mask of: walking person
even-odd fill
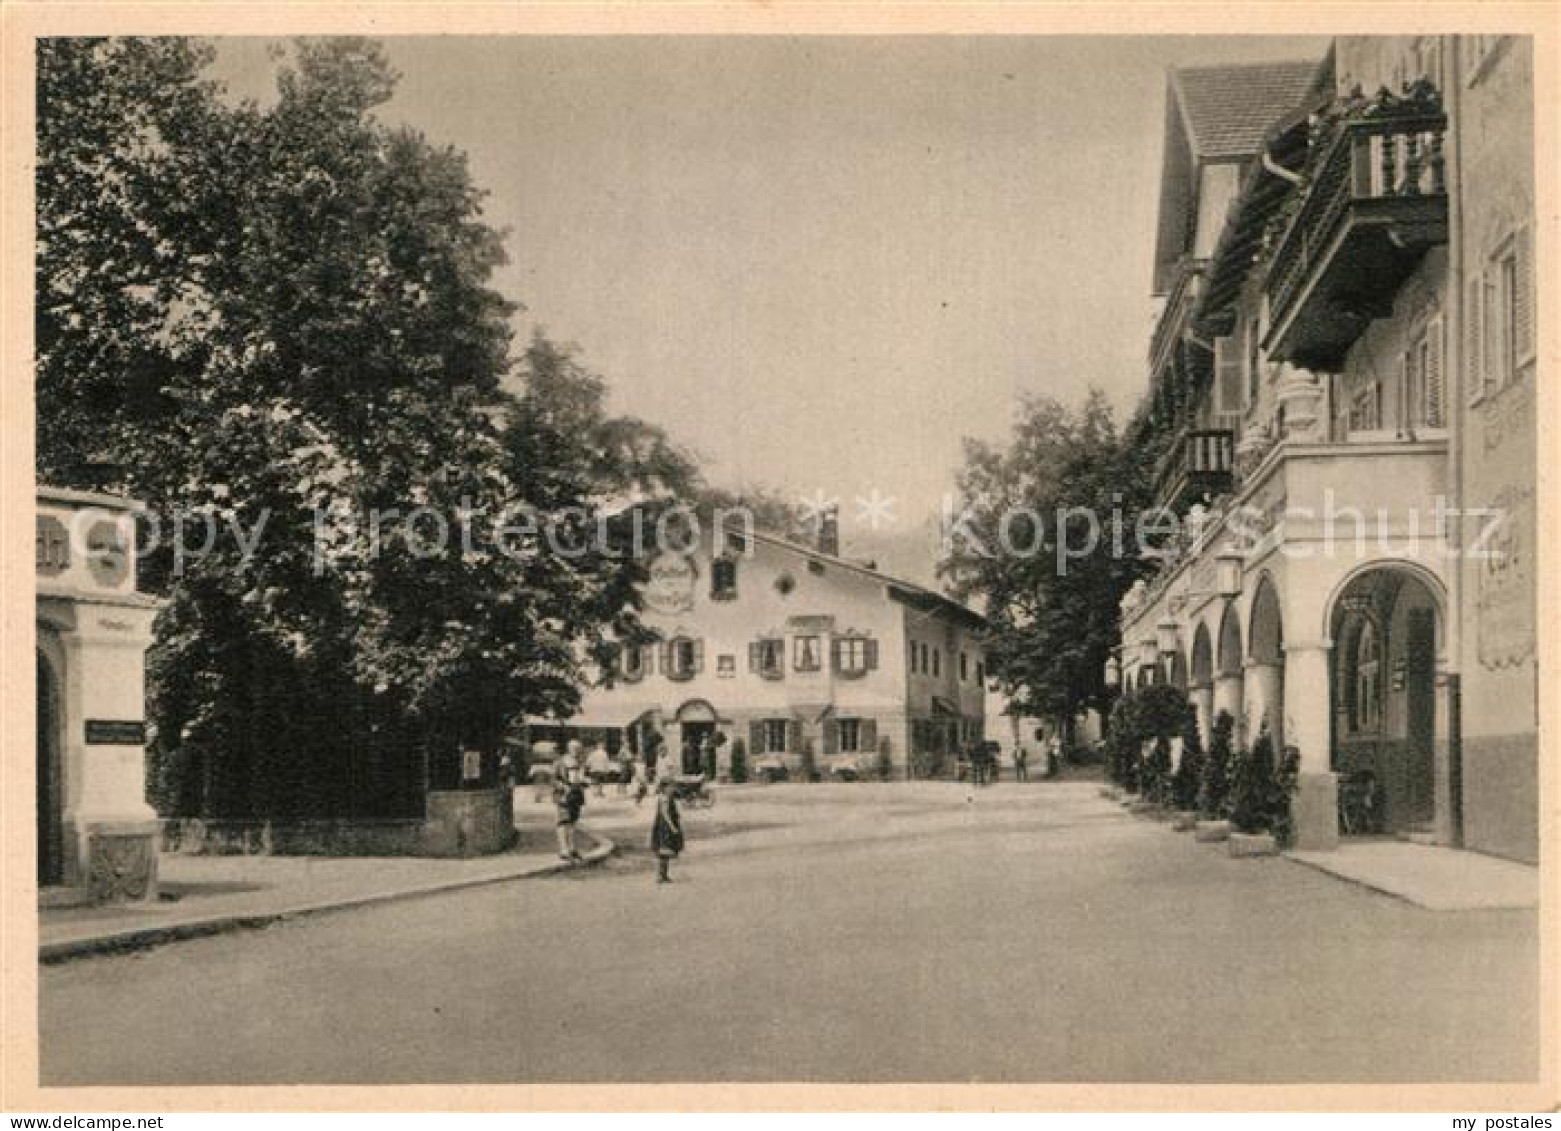
[[[581,748],[579,741],[570,741],[554,766],[553,794],[556,807],[556,829],[560,859],[573,862],[584,859],[577,849],[576,826],[585,802],[585,774],[580,755]]]
[[[1019,741],[1014,748],[1013,758],[1016,782],[1023,783],[1028,782],[1027,765],[1028,755],[1023,743]]]
[[[661,778],[657,787],[657,811],[651,834],[651,846],[658,859],[658,883],[671,883],[670,863],[682,851],[684,839],[679,810],[676,798],[676,782],[674,776],[666,775]]]
[[[605,781],[611,769],[611,759],[604,743],[598,742],[591,749],[587,756],[586,763],[587,776],[595,796],[599,798],[605,798]]]

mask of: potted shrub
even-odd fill
[[[748,778],[747,755],[745,741],[739,737],[734,740],[731,754],[729,772],[731,782],[738,784],[745,783]]]
[[[1172,775],[1172,758],[1169,736],[1158,733],[1152,740],[1143,763],[1141,795],[1144,799],[1144,809],[1163,809],[1167,803]]]
[[[1189,709],[1183,729],[1181,754],[1172,781],[1172,796],[1176,814],[1175,829],[1185,831],[1193,828],[1198,818],[1197,806],[1206,760],[1202,746],[1202,739],[1196,711]]]
[[[1194,827],[1195,838],[1201,841],[1217,842],[1225,840],[1229,833],[1228,809],[1233,742],[1234,719],[1227,711],[1220,711],[1213,721],[1209,749],[1204,761],[1198,797],[1199,819]]]
[[[1236,760],[1231,792],[1231,830],[1228,849],[1232,856],[1273,855],[1279,850],[1276,828],[1283,821],[1288,802],[1276,763],[1272,736],[1264,719],[1250,749]]]

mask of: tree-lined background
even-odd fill
[[[208,514],[225,533],[175,575],[168,530],[143,565],[144,586],[169,598],[149,661],[152,799],[164,815],[285,818],[417,815],[425,787],[452,780],[460,749],[494,750],[519,716],[567,714],[618,640],[637,637],[635,564],[618,557],[625,519],[610,522],[608,544],[591,542],[587,511],[729,496],[703,485],[693,456],[650,422],[608,414],[606,385],[567,348],[541,337],[514,349],[510,301],[489,284],[505,253],[460,153],[374,117],[397,83],[377,42],[359,38],[300,40],[278,55],[275,104],[234,101],[204,76],[213,47],[196,39],[68,39],[40,40],[37,77],[37,476],[42,483],[131,494],[162,515]],[[393,522],[370,555],[362,519],[377,508],[499,514],[522,505],[586,554],[551,554],[540,533],[476,539],[430,557]],[[261,532],[249,556],[227,531]],[[324,530],[324,569],[316,568],[316,530]]]

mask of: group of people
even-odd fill
[[[556,810],[556,829],[559,859],[577,863],[584,859],[578,849],[577,826],[586,801],[586,788],[594,786],[598,797],[604,796],[604,782],[611,774],[611,760],[605,748],[598,747],[586,755],[580,742],[571,739],[553,765],[553,798]],[[658,860],[658,883],[671,883],[670,863],[683,849],[684,839],[676,794],[678,768],[668,759],[660,759],[660,772],[653,775],[643,758],[635,756],[623,762],[618,777],[620,795],[633,788],[637,806],[654,789],[656,797],[656,813],[651,832],[651,846]]]

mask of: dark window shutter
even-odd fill
[[[1462,359],[1466,384],[1465,395],[1468,400],[1478,399],[1484,392],[1482,313],[1483,288],[1481,278],[1468,279],[1463,316],[1463,344]]]
[[[765,746],[765,726],[761,720],[751,720],[749,726],[749,740],[750,749],[755,756],[769,753]]]
[[[859,721],[859,732],[858,745],[861,750],[867,752],[876,752],[878,744],[876,729],[876,720],[871,718],[865,718]]]
[[[878,666],[878,640],[869,638],[865,641],[864,654],[865,666],[867,670],[876,670]]]
[[[692,642],[693,655],[692,672],[697,674],[703,671],[704,661],[704,643],[702,639],[697,639]]]
[[[823,752],[825,757],[832,757],[838,753],[839,745],[839,720],[833,717],[824,719],[823,732]]]
[[[1513,336],[1516,356],[1514,360],[1515,366],[1521,366],[1533,358],[1535,353],[1534,291],[1533,282],[1533,238],[1532,225],[1525,225],[1517,234],[1515,240],[1515,284],[1512,298]]]
[[[676,640],[668,640],[663,645],[661,651],[662,671],[669,676],[675,675],[677,671],[674,651],[676,646]]]
[[[1423,375],[1425,403],[1423,407],[1424,422],[1427,427],[1440,428],[1445,425],[1445,382],[1443,372],[1443,320],[1439,317],[1431,320],[1427,330],[1427,348],[1425,366],[1426,371]]]
[[[759,672],[762,644],[756,641],[748,644],[748,667],[750,672]]]
[[[801,750],[801,722],[796,719],[789,719],[787,723],[787,752],[793,754],[799,754]]]
[[[842,640],[838,638],[831,638],[830,643],[830,663],[832,670],[838,673],[841,669],[842,663]]]

